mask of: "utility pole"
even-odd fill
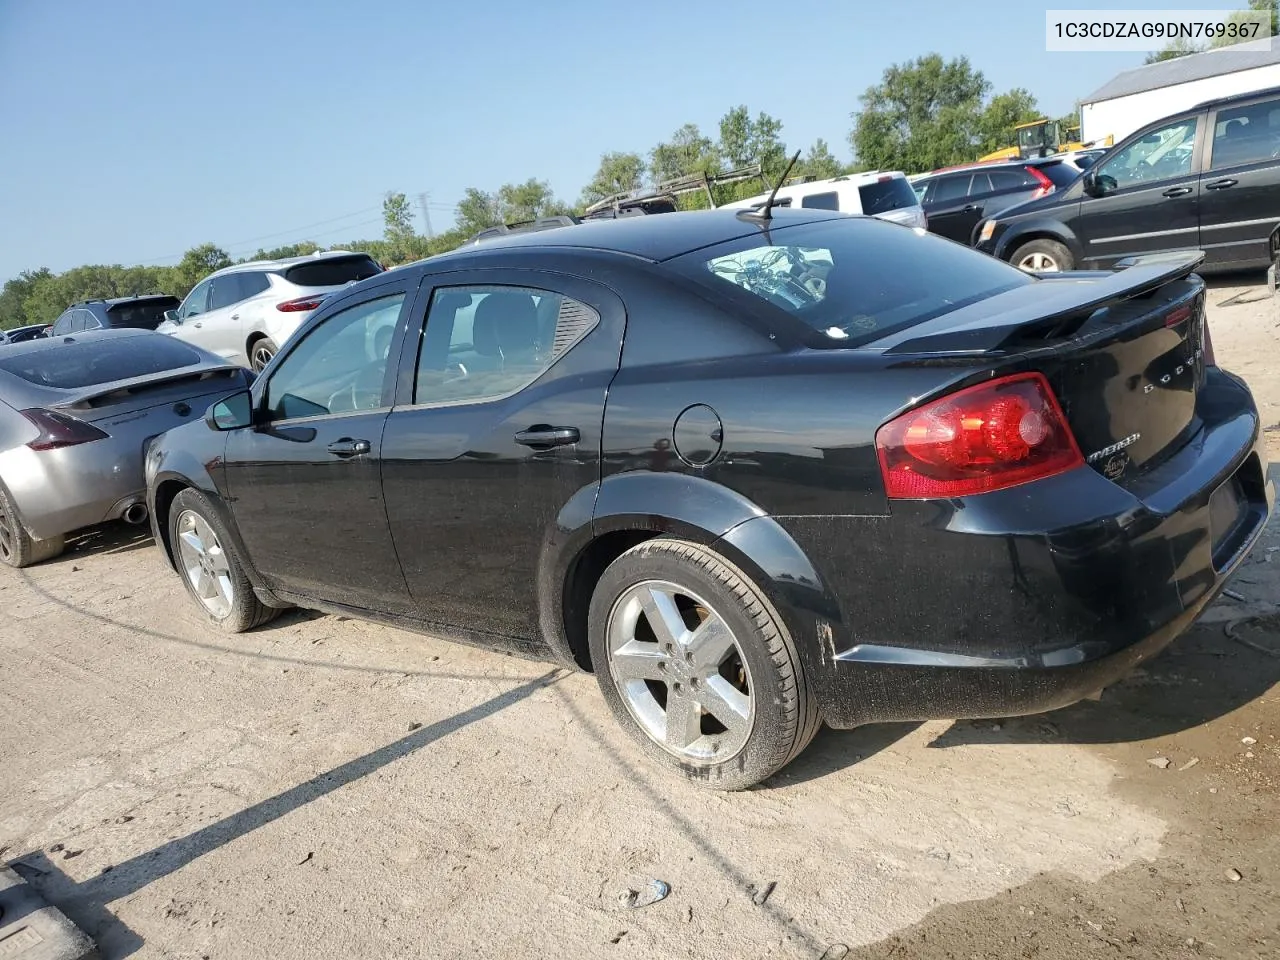
[[[429,210],[429,192],[421,192],[418,197],[424,219],[425,227],[425,234],[428,239],[433,238],[433,233]]]

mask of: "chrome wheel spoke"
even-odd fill
[[[686,632],[684,621],[676,605],[674,596],[664,591],[650,587],[641,594],[640,598],[645,617],[659,644],[665,647],[674,646]]]
[[[668,659],[660,650],[656,644],[633,641],[614,653],[611,662],[614,676],[620,681],[665,680],[665,671]]]
[[[717,617],[711,615],[688,636],[685,648],[690,655],[694,666],[700,669],[713,669],[719,666],[735,648],[733,634],[725,623]]]
[[[703,683],[699,692],[700,701],[704,709],[724,726],[733,735],[744,734],[749,721],[751,702],[749,697],[736,688],[724,677],[715,675]]]
[[[234,606],[235,590],[231,575],[230,559],[223,549],[215,533],[204,519],[192,511],[184,511],[177,520],[177,545],[180,563],[192,591],[209,613],[218,618],[224,618]]]
[[[665,710],[665,741],[667,746],[678,749],[688,748],[701,738],[701,711],[697,702],[689,696],[686,688],[682,684],[678,690],[675,685],[669,688]]]

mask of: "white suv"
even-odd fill
[[[166,311],[165,321],[156,329],[260,372],[276,352],[328,295],[350,284],[383,272],[383,268],[367,254],[344,251],[327,251],[301,257],[238,264],[213,273],[194,287],[177,309]]]
[[[775,206],[821,209],[873,216],[915,227],[926,228],[927,220],[919,199],[905,175],[899,171],[874,171],[784,186],[778,190]],[[749,209],[761,206],[769,196],[765,193],[758,196],[722,205],[728,209]]]

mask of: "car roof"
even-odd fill
[[[746,211],[721,209],[668,213],[660,215],[586,221],[557,229],[504,235],[433,257],[418,263],[431,264],[486,257],[491,251],[537,248],[557,248],[603,250],[657,262],[669,259],[694,250],[751,235],[762,230],[764,224],[739,216]],[[786,227],[824,220],[850,218],[849,214],[811,209],[795,210],[779,207],[772,209],[771,227]]]
[[[205,279],[245,271],[271,271],[289,267],[304,263],[344,257],[367,257],[372,260],[372,255],[361,251],[339,250],[319,251],[312,254],[269,260],[247,261],[222,268],[206,276]]]
[[[1043,165],[1060,162],[1068,159],[1072,154],[1060,153],[1045,157],[1021,159],[1014,159],[994,161],[979,161],[940,168],[912,177],[913,182],[932,177],[948,174],[956,174],[970,172],[977,170],[1004,169]]]
[[[124,303],[139,303],[158,300],[175,300],[180,302],[180,298],[167,294],[144,294],[135,296],[111,298],[93,298],[72,304],[70,308],[85,307],[93,305],[104,305],[109,308]]]

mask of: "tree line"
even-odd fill
[[[383,201],[383,236],[324,246],[308,240],[263,250],[237,262],[212,242],[188,249],[178,264],[169,266],[84,265],[57,274],[46,268],[25,271],[0,289],[0,329],[52,321],[69,305],[80,300],[162,292],[182,297],[209,272],[239,262],[303,255],[325,248],[366,252],[389,268],[451,250],[485,227],[561,214],[577,214],[601,199],[689,174],[715,174],[758,163],[770,184],[777,182],[794,150],[784,141],[782,120],[739,104],[723,114],[713,132],[688,122],[646,152],[607,152],[576,200],[558,199],[547,181],[536,178],[505,184],[491,191],[469,186],[456,206],[454,228],[428,237],[416,230],[411,205],[403,193],[390,193]],[[990,82],[964,57],[948,60],[935,52],[885,70],[880,82],[865,90],[847,139],[853,161],[840,161],[821,138],[808,145],[790,175],[821,179],[871,169],[891,169],[914,173],[966,161],[1014,143],[1013,126],[1039,117],[1035,98],[1022,87],[995,94]],[[764,186],[757,180],[714,186],[717,205],[760,193]],[[706,197],[695,193],[680,197],[682,209],[706,207]]]

